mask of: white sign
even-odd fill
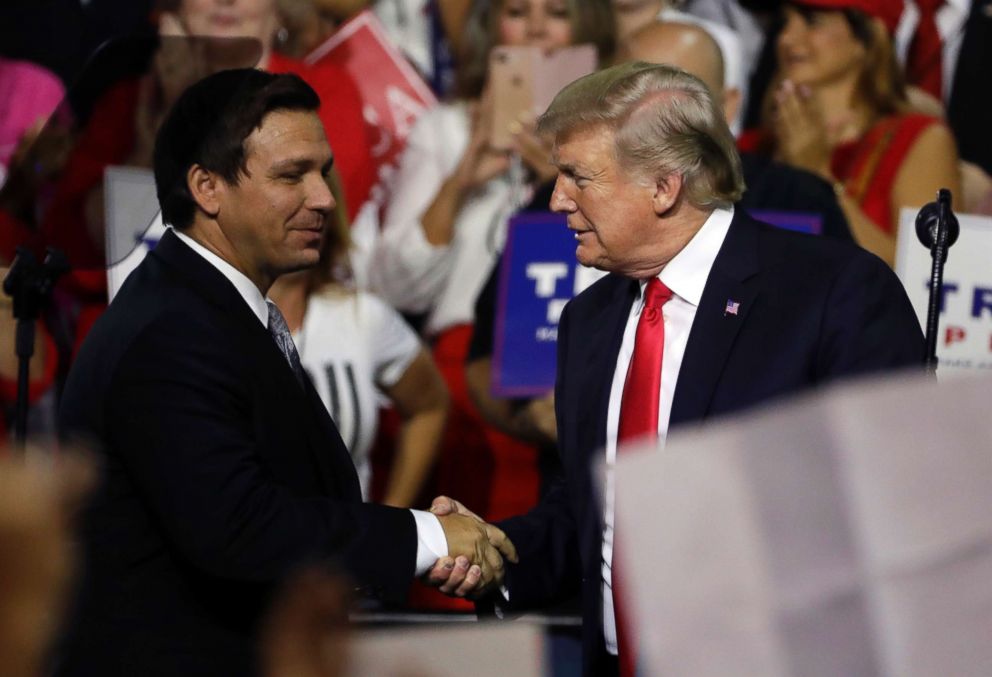
[[[944,273],[942,308],[940,313],[937,352],[939,360],[938,377],[943,378],[980,370],[992,372],[992,217],[959,215],[960,237],[950,249]],[[903,209],[900,215],[896,261],[896,271],[906,290],[924,329],[926,325],[932,262],[929,251],[919,243],[915,229],[916,210]]]
[[[165,232],[156,194],[153,174],[150,170],[131,167],[111,166],[106,168],[104,176],[105,214],[105,231],[108,289],[108,302],[112,301],[128,276],[140,263]]]
[[[992,676],[992,419],[988,413],[992,373],[941,383],[921,377],[850,383],[697,429],[674,431],[664,451],[621,448],[615,470],[617,551],[628,566],[627,602],[640,651],[639,675],[767,677],[870,675],[881,677]]]

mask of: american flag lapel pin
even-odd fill
[[[732,299],[728,299],[726,303],[724,314],[725,316],[730,315],[738,315],[740,307],[740,302]]]

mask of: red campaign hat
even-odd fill
[[[791,0],[791,4],[829,11],[837,11],[847,9],[854,9],[881,20],[886,26],[890,33],[894,33],[904,9],[904,0]]]

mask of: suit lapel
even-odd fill
[[[725,365],[739,331],[758,298],[758,285],[748,283],[759,270],[758,245],[758,225],[738,208],[708,277],[688,339],[673,399],[670,426],[689,421],[705,418]],[[736,310],[728,311],[728,303],[737,303]]]
[[[318,475],[321,484],[329,494],[336,488],[347,497],[360,499],[360,491],[350,456],[321,402],[308,381],[306,388],[301,388],[279,348],[248,305],[226,277],[206,260],[184,244],[170,229],[165,234],[150,255],[160,258],[186,280],[187,284],[216,308],[216,312],[231,316],[239,326],[239,339],[249,342],[252,354],[258,357],[256,371],[268,375],[268,379],[275,383],[278,394],[273,396],[278,403],[278,411],[296,419],[296,425],[306,433],[310,460]],[[355,481],[335,481],[343,474]]]
[[[580,330],[586,350],[582,364],[587,365],[581,372],[578,409],[579,440],[583,441],[586,454],[590,455],[605,445],[606,435],[606,423],[610,390],[625,326],[636,292],[636,282],[617,276],[612,276],[613,287],[608,296],[608,302],[588,318],[586,327]]]
[[[305,417],[308,423],[306,428],[312,456],[324,483],[328,488],[335,486],[339,491],[335,493],[347,500],[362,501],[361,488],[352,458],[325,406],[311,383],[310,379],[306,376],[303,394],[308,403],[310,415]]]

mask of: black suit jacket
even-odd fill
[[[254,631],[273,584],[301,562],[337,556],[365,588],[391,598],[402,598],[414,574],[417,530],[411,512],[362,503],[358,479],[350,457],[323,405],[308,381],[302,389],[270,335],[233,286],[220,272],[169,232],[133,274],[87,338],[69,376],[59,415],[63,433],[86,435],[96,442],[103,464],[103,481],[85,513],[82,535],[84,566],[81,585],[58,661],[59,674],[100,675],[240,675],[251,671]]]
[[[961,47],[955,67],[947,114],[948,122],[954,134],[961,158],[979,165],[986,172],[992,174],[992,128],[988,121],[988,112],[992,107],[992,90],[988,86],[989,72],[992,67],[992,0],[974,0],[965,26]]]
[[[685,351],[673,400],[670,427],[734,412],[838,378],[879,370],[923,365],[924,343],[919,323],[899,280],[882,261],[852,244],[783,231],[755,221],[738,209],[705,285]],[[508,567],[509,603],[516,608],[544,605],[581,588],[583,599],[584,666],[591,675],[602,652],[601,559],[603,521],[590,466],[604,449],[609,395],[623,333],[638,286],[632,280],[610,274],[568,303],[559,323],[556,401],[559,447],[565,474],[532,513],[500,523],[517,548],[521,564]],[[740,302],[737,315],[724,313],[728,300]]]

